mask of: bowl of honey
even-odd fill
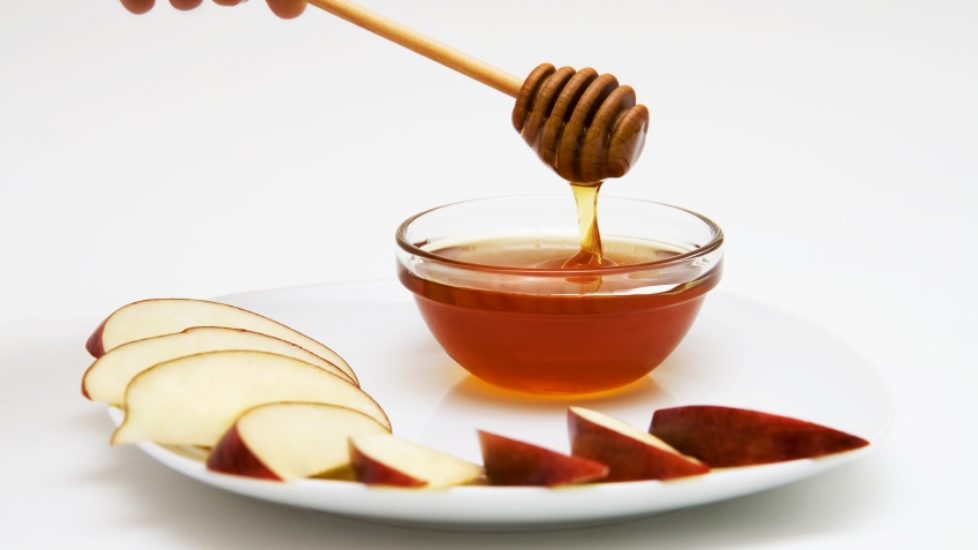
[[[486,198],[440,206],[412,216],[400,225],[396,235],[399,280],[414,296],[418,309],[432,334],[449,356],[473,375],[496,386],[533,393],[576,394],[609,390],[626,385],[648,375],[677,347],[693,323],[706,295],[721,277],[723,234],[718,225],[704,216],[682,208],[644,200],[602,197],[600,233],[592,209],[590,218],[582,211],[576,224],[571,195],[538,195]],[[597,189],[590,203],[578,196],[578,204],[596,205]]]

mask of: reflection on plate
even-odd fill
[[[331,346],[356,368],[363,387],[385,406],[396,434],[476,462],[481,462],[475,429],[484,429],[567,452],[566,406],[580,405],[606,412],[643,428],[656,408],[694,404],[729,405],[777,413],[820,423],[879,442],[888,428],[893,410],[888,391],[874,368],[841,341],[809,323],[745,299],[718,292],[708,298],[698,321],[678,350],[650,376],[618,392],[584,398],[539,398],[497,390],[471,377],[442,352],[427,331],[407,293],[393,281],[349,283],[264,291],[220,297],[222,301],[250,309],[281,321]],[[161,463],[202,482],[243,495],[373,521],[453,529],[528,529],[609,522],[745,495],[808,477],[865,455],[874,446],[829,457],[718,471],[685,480],[612,483],[554,489],[485,487],[461,487],[439,492],[371,488],[352,482],[317,480],[276,483],[208,472],[196,454],[143,443],[140,448]],[[111,408],[110,414],[118,424],[122,413]]]

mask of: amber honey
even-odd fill
[[[582,256],[578,241],[570,238],[511,238],[467,242],[429,250],[433,255],[453,263],[463,262],[465,269],[408,269],[400,265],[399,280],[414,293],[419,310],[436,339],[450,356],[478,378],[503,387],[540,393],[585,393],[618,387],[641,378],[655,368],[674,350],[692,324],[707,291],[716,285],[720,275],[720,264],[703,273],[694,273],[678,262],[670,267],[670,259],[679,257],[685,251],[659,243],[625,240],[605,240],[597,266],[592,262],[568,261]],[[589,269],[581,270],[581,265],[591,263]]]

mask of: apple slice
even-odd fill
[[[423,487],[427,489],[441,489],[474,481],[482,476],[482,467],[441,452],[391,435],[369,435],[350,438],[350,459],[358,481],[373,485],[388,485],[406,487]]]
[[[599,480],[608,476],[609,468],[604,464],[585,458],[566,455],[532,444],[483,431],[478,431],[486,475],[490,484],[510,486],[551,486],[580,483]]]
[[[203,353],[179,358],[153,366],[134,377],[127,388],[125,398],[126,418],[113,434],[112,444],[152,441],[163,444],[213,446],[245,410],[261,404],[283,401],[315,402],[348,407],[370,416],[389,429],[390,424],[383,411],[375,401],[360,389],[347,381],[318,367],[290,357],[266,352],[243,350],[233,350]]]
[[[83,395],[92,400],[119,406],[123,405],[126,387],[134,376],[154,365],[184,356],[213,351],[228,350],[249,350],[264,351],[292,357],[317,366],[345,379],[350,380],[344,372],[334,365],[305,349],[283,340],[266,335],[245,330],[220,327],[194,327],[178,333],[148,338],[127,343],[114,348],[94,361],[84,374],[82,386]]]
[[[684,453],[695,456],[713,467],[743,466],[814,457],[861,448],[869,444],[865,439],[824,426],[788,417],[750,410],[719,406],[685,406],[658,410],[654,412],[650,432]]]
[[[710,467],[696,459],[682,454],[656,437],[620,420],[596,411],[579,407],[569,407],[568,420],[573,455],[585,457],[608,465],[610,471],[606,481],[663,480],[706,473]]]
[[[248,310],[216,302],[191,299],[152,299],[135,302],[121,307],[104,320],[87,341],[86,348],[96,359],[108,351],[125,343],[146,338],[179,332],[192,327],[222,327],[244,329],[282,339],[306,349],[343,370],[352,381],[357,382],[357,377],[348,364],[330,348],[280,323]]]
[[[292,402],[261,405],[244,412],[213,449],[207,460],[208,469],[219,472],[275,480],[288,480],[308,477],[327,472],[349,465],[349,440],[350,436],[387,433],[387,428],[376,420],[358,411],[344,407],[315,403]]]

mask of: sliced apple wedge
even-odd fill
[[[304,348],[336,366],[346,373],[347,377],[357,383],[357,378],[350,366],[335,352],[323,344],[280,323],[248,310],[216,302],[191,299],[150,299],[125,305],[108,316],[89,338],[86,347],[90,354],[97,358],[112,349],[128,342],[166,334],[177,333],[192,327],[222,327],[244,329],[282,339]]]
[[[319,403],[292,402],[262,405],[248,410],[241,415],[210,453],[207,462],[208,469],[219,472],[275,480],[288,480],[308,477],[338,469],[350,464],[349,438],[353,436],[389,433],[386,427],[373,418],[353,409]]]
[[[870,444],[865,439],[824,426],[788,417],[750,410],[719,406],[685,406],[658,410],[654,412],[650,432],[682,452],[696,457],[713,467],[729,467],[769,463],[804,458],[811,458],[860,448]]]
[[[481,477],[482,467],[430,448],[390,435],[353,436],[350,441],[350,459],[358,481],[368,484],[407,487],[422,487],[426,489],[442,489],[453,486],[469,483]]]
[[[553,486],[580,483],[599,480],[608,476],[609,468],[604,464],[585,458],[566,455],[532,444],[483,431],[478,431],[486,476],[490,484],[510,486]]]
[[[663,480],[705,473],[709,470],[708,466],[694,458],[684,455],[656,437],[618,419],[593,410],[572,406],[568,411],[568,421],[571,438],[572,454],[588,458],[606,464],[611,469],[606,481]]]
[[[118,406],[123,404],[126,387],[134,376],[154,365],[184,356],[213,351],[230,350],[247,350],[264,351],[292,357],[317,366],[353,383],[342,370],[318,356],[292,343],[263,334],[245,330],[220,327],[194,327],[178,333],[148,338],[127,343],[114,348],[94,361],[84,375],[82,385],[83,394],[90,399]]]
[[[258,405],[283,401],[315,402],[348,407],[370,416],[389,429],[390,424],[384,412],[374,400],[360,389],[347,381],[318,367],[287,356],[257,351],[234,350],[210,352],[183,357],[155,365],[135,376],[127,388],[125,398],[126,418],[113,434],[112,444],[150,441],[165,444],[213,447],[244,411]]]

